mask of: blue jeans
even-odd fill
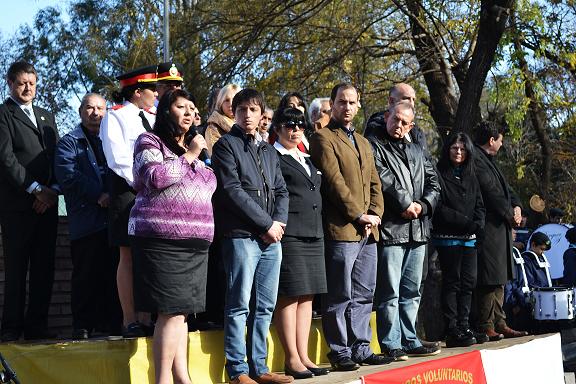
[[[379,343],[383,352],[395,349],[412,349],[422,345],[416,334],[416,322],[420,299],[420,288],[426,245],[418,243],[409,243],[397,245],[379,245],[379,253],[378,274],[376,295],[377,309],[377,330]]]
[[[242,374],[248,374],[252,376],[259,376],[270,371],[266,365],[267,347],[266,339],[276,302],[281,261],[282,256],[280,243],[268,244],[255,237],[248,238],[225,238],[222,242],[222,252],[227,281],[227,289],[224,316],[224,348],[226,360],[226,370],[231,380]],[[246,340],[245,335],[246,325],[248,327]],[[248,357],[248,363],[244,360]]]
[[[323,300],[324,310],[322,321],[325,338],[330,350],[328,357],[332,363],[336,363],[345,358],[350,358],[359,362],[364,360],[373,353],[370,347],[372,334],[369,322],[372,310],[373,300],[376,283],[377,251],[376,242],[368,243],[366,238],[358,242],[326,241],[326,268],[328,292]]]

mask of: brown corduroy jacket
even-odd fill
[[[376,170],[371,145],[363,136],[355,132],[353,136],[356,142],[355,147],[347,135],[333,119],[327,126],[314,134],[310,139],[310,155],[315,166],[322,172],[323,178],[321,191],[323,198],[323,214],[325,235],[328,239],[342,241],[360,241],[364,235],[363,227],[356,223],[356,219],[362,214],[367,213],[382,216],[384,209],[384,205],[380,179]],[[372,234],[375,240],[379,240],[379,233],[378,228],[372,228]]]

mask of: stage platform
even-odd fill
[[[102,383],[113,384],[135,383],[140,384],[153,383],[152,350],[152,338],[139,338],[126,340],[94,339],[86,341],[65,341],[37,343],[8,343],[0,344],[0,352],[10,364],[23,384],[65,384],[69,383],[98,384]],[[189,333],[189,367],[192,380],[194,384],[226,383],[227,379],[224,373],[223,336],[222,331],[206,331]],[[396,362],[388,365],[375,367],[365,367],[353,372],[333,372],[326,376],[297,381],[299,383],[350,383],[374,373],[407,367],[424,362],[428,362],[482,349],[490,350],[505,349],[540,339],[558,339],[558,349],[560,349],[559,335],[554,336],[544,335],[505,340],[464,348],[443,349],[441,354],[432,357],[420,358],[412,358],[404,362]],[[314,320],[311,331],[309,348],[310,358],[321,365],[329,364],[326,358],[327,348],[322,336],[320,320]],[[282,371],[284,363],[283,351],[272,327],[268,340],[269,348],[268,365],[273,371]],[[380,352],[374,335],[372,345],[375,351]]]

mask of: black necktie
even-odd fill
[[[139,115],[142,121],[143,127],[144,127],[146,131],[152,131],[152,127],[151,127],[149,122],[145,116],[143,111],[142,109],[139,113]]]

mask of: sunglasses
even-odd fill
[[[303,130],[304,130],[305,126],[303,121],[288,121],[284,123],[283,122],[283,126],[288,129],[294,131],[298,129]]]

